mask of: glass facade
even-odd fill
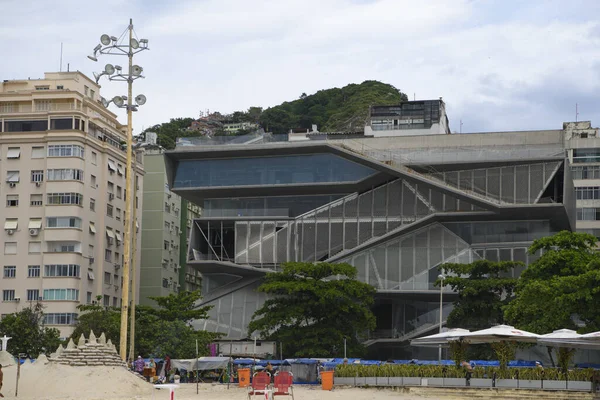
[[[304,155],[242,158],[199,160],[180,160],[176,173],[174,184],[174,188],[199,187],[247,186],[256,185],[311,184],[346,182],[356,182],[372,175],[377,172],[370,168],[342,158],[332,154],[314,154]]]
[[[580,149],[573,149],[573,163],[595,163],[600,162],[600,148],[584,148]]]
[[[371,340],[382,338],[406,341],[439,324],[439,302],[439,287],[434,286],[442,263],[468,263],[482,259],[497,261],[520,261],[525,265],[506,275],[516,276],[539,255],[527,255],[527,248],[533,240],[553,234],[556,230],[552,221],[558,213],[547,203],[561,203],[564,186],[563,161],[550,160],[490,167],[468,169],[422,174],[415,172],[410,176],[401,174],[369,189],[357,185],[354,194],[330,195],[317,191],[308,196],[209,198],[205,200],[203,217],[195,220],[191,231],[188,258],[203,274],[203,290],[207,305],[213,305],[207,320],[195,322],[197,328],[225,334],[229,339],[247,338],[246,328],[253,314],[265,301],[265,295],[255,291],[262,279],[260,272],[277,271],[283,262],[346,262],[356,267],[358,279],[378,289],[374,311],[377,318],[377,330],[371,333]],[[323,183],[325,187],[328,182],[356,182],[379,172],[331,154],[317,154],[280,157],[180,161],[175,172],[174,189],[196,187]],[[527,210],[517,217],[506,211],[508,204],[510,209],[522,207]],[[536,209],[536,220],[528,220],[523,216]],[[451,311],[449,302],[443,306],[443,317]],[[537,210],[533,205],[544,202],[545,208]],[[464,194],[460,199],[456,195],[456,189]],[[428,171],[435,171],[434,167],[422,167]]]

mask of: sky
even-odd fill
[[[135,132],[177,117],[196,117],[205,110],[227,113],[255,106],[267,108],[320,90],[370,80],[377,80],[394,85],[413,99],[444,99],[452,132],[474,132],[545,129],[560,129],[565,121],[580,120],[591,120],[594,126],[600,126],[600,1],[596,0],[238,0],[100,0],[0,0],[0,79],[42,78],[44,73],[60,70],[60,48],[63,43],[63,69],[78,70],[89,76],[104,69],[106,63],[126,65],[126,57],[101,56],[96,64],[87,58],[103,33],[120,37],[132,17],[137,38],[148,38],[150,50],[136,54],[134,63],[143,66],[145,78],[134,83],[134,95],[143,93],[149,100],[134,116]],[[126,83],[102,81],[101,94],[106,98],[126,93]],[[124,123],[124,110],[113,109]]]

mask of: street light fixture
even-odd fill
[[[446,276],[442,274],[441,274],[437,277],[440,281],[440,298],[439,319],[439,333],[442,333],[443,311],[443,292],[444,282],[446,278]],[[442,354],[442,347],[440,344],[439,349],[439,360],[441,364]]]
[[[100,38],[100,43],[94,48],[93,54],[87,57],[93,61],[97,61],[97,55],[124,55],[128,57],[128,68],[123,74],[123,69],[117,65],[107,64],[102,72],[94,75],[97,84],[101,76],[107,76],[110,81],[123,81],[128,83],[128,96],[116,96],[109,100],[101,98],[101,103],[105,108],[112,102],[118,107],[127,109],[127,146],[126,155],[127,161],[126,168],[127,172],[126,189],[130,196],[126,204],[125,213],[124,246],[123,280],[121,314],[120,337],[120,355],[123,361],[126,361],[127,343],[127,332],[129,303],[131,256],[131,213],[132,201],[135,201],[136,193],[132,189],[132,182],[136,175],[132,167],[132,152],[133,148],[132,137],[132,112],[137,110],[138,106],[146,103],[146,97],[142,95],[135,97],[144,99],[133,104],[132,84],[134,80],[142,78],[143,68],[133,65],[133,56],[141,51],[149,49],[147,39],[138,40],[133,37],[134,33],[132,19],[130,19],[127,30],[118,38],[104,33]],[[123,39],[128,32],[128,40]],[[135,277],[135,264],[133,273]]]

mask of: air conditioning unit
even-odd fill
[[[114,267],[116,269],[118,269],[122,266],[119,264],[115,264]]]
[[[9,185],[11,188],[15,188],[16,187],[16,183],[14,182],[10,182]]]
[[[16,302],[20,302],[21,298],[19,297],[15,297],[14,300]]]
[[[109,200],[113,200],[115,196],[113,193],[109,193]]]
[[[89,257],[89,263],[90,265],[94,263],[95,259],[94,257]]]
[[[7,229],[6,232],[8,235],[13,235],[15,232],[15,230],[11,229]]]
[[[35,182],[36,186],[36,187],[40,187],[42,183],[43,182]]]
[[[31,228],[30,230],[29,228],[29,232],[30,236],[37,236],[39,233],[39,229],[35,228]]]

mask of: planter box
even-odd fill
[[[347,385],[354,386],[354,378],[352,377],[334,377],[334,385]]]
[[[567,382],[563,380],[558,381],[552,380],[544,380],[543,383],[543,389],[548,390],[566,390],[567,386]]]
[[[431,386],[440,387],[444,386],[444,378],[422,378],[421,386]]]
[[[518,388],[527,389],[541,389],[542,387],[542,381],[540,380],[518,380]],[[546,383],[545,381],[544,384]]]
[[[362,377],[356,377],[355,380],[355,385],[358,386],[365,386],[366,384],[366,379],[368,378]]]
[[[391,386],[404,386],[403,378],[401,377],[389,377],[388,380],[388,385]]]
[[[403,377],[403,382],[402,386],[421,386],[421,378],[419,377]]]
[[[464,378],[444,378],[444,379],[443,383],[445,387],[465,387],[466,385],[466,379]]]
[[[496,387],[499,388],[516,388],[518,387],[517,382],[517,380],[513,379],[497,379],[496,382]]]
[[[365,380],[365,384],[371,386],[376,386],[378,378],[374,377],[366,377]]]
[[[580,391],[586,391],[591,392],[592,388],[592,384],[591,382],[581,381],[569,381],[565,383],[567,384],[567,390]]]
[[[482,388],[491,388],[492,386],[492,379],[482,378],[472,378],[470,382],[471,383],[471,387]]]
[[[376,382],[376,386],[381,387],[385,387],[390,386],[389,381],[390,378],[386,377],[378,377]]]

